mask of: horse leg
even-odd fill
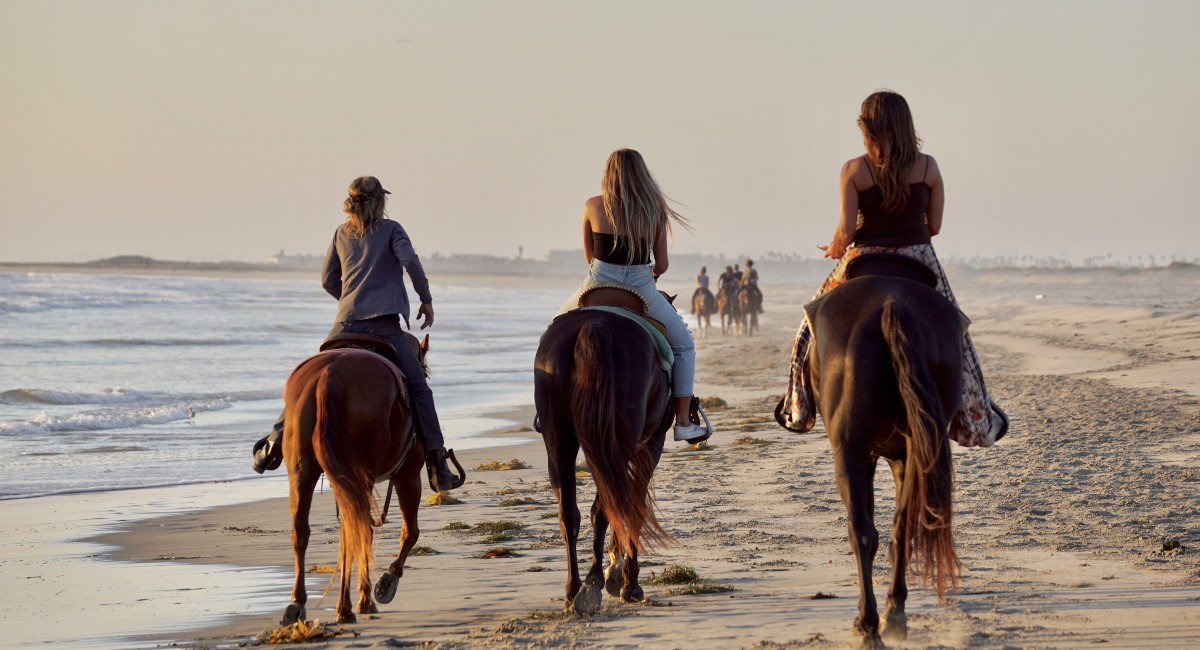
[[[573,604],[575,612],[581,614],[594,614],[599,610],[602,598],[602,589],[605,585],[605,574],[603,566],[605,543],[609,522],[600,508],[599,501],[594,500],[591,509],[591,520],[594,534],[593,545],[593,560],[582,586],[576,595]]]
[[[302,470],[289,471],[290,492],[289,497],[289,504],[293,522],[292,541],[295,563],[295,581],[293,586],[291,603],[286,609],[280,621],[281,625],[291,625],[306,618],[306,609],[307,595],[305,581],[305,556],[311,533],[309,518],[315,486],[319,475],[314,472],[310,474]],[[310,467],[316,464],[307,461],[300,463],[301,467]]]
[[[891,545],[889,553],[892,566],[892,582],[889,589],[883,622],[882,637],[890,641],[904,641],[907,637],[907,622],[905,608],[907,595],[906,576],[907,554],[904,550],[906,537],[906,496],[904,492],[907,487],[903,480],[906,460],[902,459],[888,461],[896,486],[896,508],[893,523]]]
[[[397,498],[403,520],[403,524],[400,535],[400,550],[397,558],[380,578],[375,588],[375,597],[378,602],[386,604],[391,602],[397,590],[398,581],[403,575],[404,565],[408,556],[419,537],[418,514],[422,489],[421,470],[424,455],[418,446],[412,450],[396,476],[395,483]]]
[[[555,447],[547,446],[552,450],[548,454],[549,478],[559,506],[559,518],[560,530],[566,547],[568,578],[566,585],[565,609],[573,609],[575,598],[582,586],[578,571],[577,543],[581,519],[577,503],[577,492],[574,471],[574,463],[578,450],[578,444],[572,435],[570,440],[560,440]],[[559,428],[552,424],[556,430]]]
[[[640,602],[644,600],[644,592],[638,581],[640,570],[638,560],[638,549],[635,547],[629,550],[629,554],[624,559],[624,564],[622,574],[624,584],[621,591],[621,598],[623,602],[630,603]]]
[[[855,630],[864,636],[863,647],[870,648],[882,647],[882,640],[879,635],[879,617],[873,587],[873,562],[878,546],[878,532],[874,524],[874,502],[873,487],[875,471],[875,460],[856,455],[848,457],[846,449],[835,449],[835,470],[839,491],[848,513],[848,529],[852,550],[857,561],[860,580],[859,614],[854,623]]]

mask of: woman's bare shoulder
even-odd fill
[[[925,159],[926,166],[923,181],[932,186],[941,179],[941,172],[936,160],[931,154],[921,154]]]

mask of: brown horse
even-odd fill
[[[737,294],[739,318],[739,331],[746,336],[751,336],[759,330],[758,321],[758,314],[762,304],[762,297],[759,291],[751,289],[751,285],[742,285]]]
[[[641,601],[644,592],[638,583],[638,552],[649,542],[670,539],[655,518],[649,484],[674,417],[670,405],[671,389],[667,373],[660,367],[652,340],[645,330],[627,317],[603,311],[577,310],[556,317],[542,338],[535,359],[535,400],[539,429],[547,446],[549,478],[559,504],[559,522],[567,552],[566,608],[585,614],[595,613],[600,605],[602,585],[627,602]],[[581,522],[576,495],[576,456],[581,447],[596,486],[596,497],[590,510],[594,533],[593,560],[585,584],[580,582],[576,550]],[[606,584],[603,562],[606,531],[611,524],[615,548],[626,560],[611,564]]]
[[[866,276],[852,279],[805,307],[814,333],[808,361],[815,404],[824,421],[832,447],[838,489],[848,512],[849,539],[858,565],[860,581],[859,615],[853,627],[864,636],[864,647],[882,646],[879,617],[872,582],[872,566],[879,542],[874,520],[874,475],[880,456],[889,462],[898,494],[891,544],[892,581],[887,600],[884,635],[898,640],[907,637],[905,567],[918,567],[925,583],[933,582],[940,600],[957,580],[960,565],[952,542],[952,467],[948,431],[950,420],[960,406],[963,332],[958,309],[930,287],[912,280],[894,277]]]
[[[706,289],[697,289],[694,293],[692,301],[692,313],[696,315],[697,329],[697,334],[701,337],[706,337],[711,326],[711,315],[717,312],[717,307],[716,300],[712,293]]]
[[[741,312],[737,296],[737,285],[728,284],[721,290],[717,300],[717,308],[720,316],[722,328],[722,334],[736,334],[741,322]]]
[[[310,534],[309,517],[315,485],[323,472],[329,481],[342,523],[338,563],[341,575],[337,622],[355,622],[350,600],[350,579],[352,568],[358,570],[358,613],[377,613],[371,597],[369,569],[373,563],[373,487],[377,481],[390,480],[394,483],[403,520],[399,555],[381,578],[374,593],[380,603],[391,602],[408,555],[419,535],[418,518],[424,451],[413,430],[414,418],[402,398],[397,374],[384,356],[361,349],[337,349],[320,353],[300,363],[289,378],[285,389],[284,464],[288,467],[296,575],[291,602],[280,623],[286,626],[306,617],[305,556]],[[421,343],[409,336],[423,365],[429,337]]]

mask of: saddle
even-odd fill
[[[343,354],[347,353],[370,354],[382,357],[387,361],[386,365],[391,371],[397,383],[401,403],[411,408],[411,400],[409,394],[407,381],[397,362],[397,354],[393,346],[384,338],[370,334],[358,333],[341,333],[328,338],[321,344],[319,353],[308,358],[293,370],[292,374],[307,362],[318,357],[338,353]]]
[[[916,259],[896,253],[870,253],[856,257],[848,262],[846,269],[847,280],[859,277],[877,275],[903,278],[921,283],[931,288],[936,288],[938,280],[937,275],[932,270]]]
[[[647,315],[648,304],[645,298],[631,286],[614,282],[600,282],[587,287],[580,295],[578,308],[601,307],[618,307],[629,311],[647,321],[665,337],[666,327],[659,321]],[[675,296],[670,296],[664,292],[660,292],[669,302],[673,302]]]

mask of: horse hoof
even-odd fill
[[[280,626],[287,626],[295,624],[297,621],[306,619],[306,612],[303,606],[293,603],[286,608],[283,616],[280,622]]]
[[[599,611],[601,605],[602,593],[599,587],[587,585],[575,596],[572,605],[572,609],[576,614],[588,616],[593,615]]]
[[[357,612],[360,614],[377,614],[379,610],[375,604],[372,602],[365,605],[360,604],[357,608]]]
[[[624,561],[623,559],[612,561],[605,571],[605,588],[609,595],[615,598],[621,596],[621,591],[624,585],[623,571]]]
[[[357,622],[357,618],[353,612],[348,611],[344,613],[339,612],[335,623],[342,624],[353,624]]]
[[[626,603],[636,603],[644,601],[644,590],[638,585],[633,585],[630,589],[624,590],[621,596],[622,601]]]
[[[374,589],[374,594],[375,598],[379,603],[386,604],[391,602],[396,594],[398,583],[398,578],[394,575],[390,573],[384,573],[377,583]]]
[[[908,631],[907,625],[906,616],[903,612],[895,613],[889,612],[885,617],[881,632],[882,639],[892,642],[901,642],[906,640]]]

